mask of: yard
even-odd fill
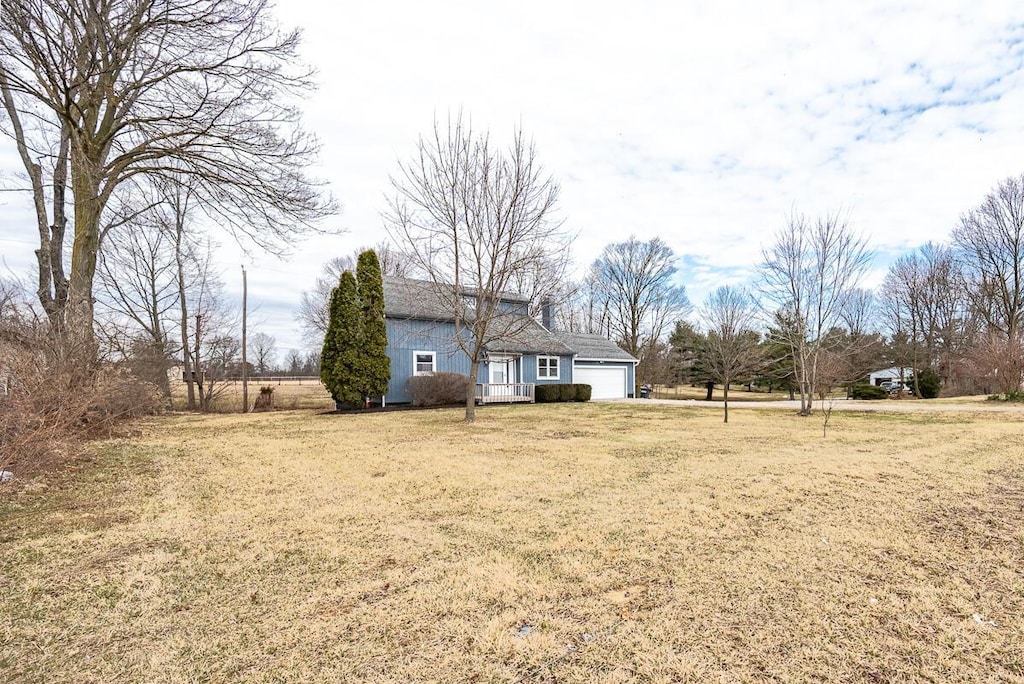
[[[477,681],[481,682],[1024,681],[1024,413],[846,413],[833,417],[828,438],[822,438],[820,418],[801,419],[781,410],[741,409],[723,426],[720,410],[651,404],[487,406],[474,426],[462,424],[458,409],[337,416],[308,411],[249,415],[175,416],[150,420],[130,439],[103,443],[67,472],[0,499],[0,680],[12,682],[337,682]]]

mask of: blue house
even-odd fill
[[[553,332],[529,316],[529,300],[516,295],[501,295],[499,308],[506,313],[505,328],[513,331],[486,345],[476,378],[478,402],[485,403],[501,401],[533,401],[533,387],[538,384],[580,382],[592,385],[595,399],[633,396],[636,359],[601,336]],[[384,281],[385,316],[391,373],[388,391],[383,400],[388,404],[412,402],[406,386],[410,377],[440,372],[451,372],[466,375],[470,372],[470,359],[457,345],[455,318],[452,309],[442,303],[432,282],[385,276]],[[472,299],[473,293],[467,291],[464,296]]]

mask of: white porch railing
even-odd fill
[[[504,384],[482,383],[476,383],[476,401],[481,404],[492,403],[534,402],[534,383],[508,383]]]

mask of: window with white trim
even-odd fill
[[[432,374],[436,372],[436,352],[432,351],[413,351],[413,375],[416,376]]]
[[[537,379],[559,379],[559,357],[549,356],[538,356],[537,361]]]

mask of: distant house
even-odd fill
[[[509,338],[487,346],[476,377],[478,400],[484,403],[492,401],[531,401],[535,384],[583,382],[594,386],[593,398],[632,397],[636,359],[600,336],[552,332],[529,316],[529,301],[514,294],[501,296],[500,306],[514,316],[523,317],[516,333]],[[387,354],[390,360],[391,378],[385,400],[388,404],[409,403],[412,399],[407,389],[408,380],[413,376],[442,372],[469,374],[471,359],[457,346],[454,313],[446,309],[436,296],[431,283],[406,278],[384,277],[385,317],[388,340]]]
[[[875,371],[869,374],[869,384],[878,386],[885,382],[894,383],[907,383],[913,375],[913,369],[905,367],[892,367],[890,368]]]

